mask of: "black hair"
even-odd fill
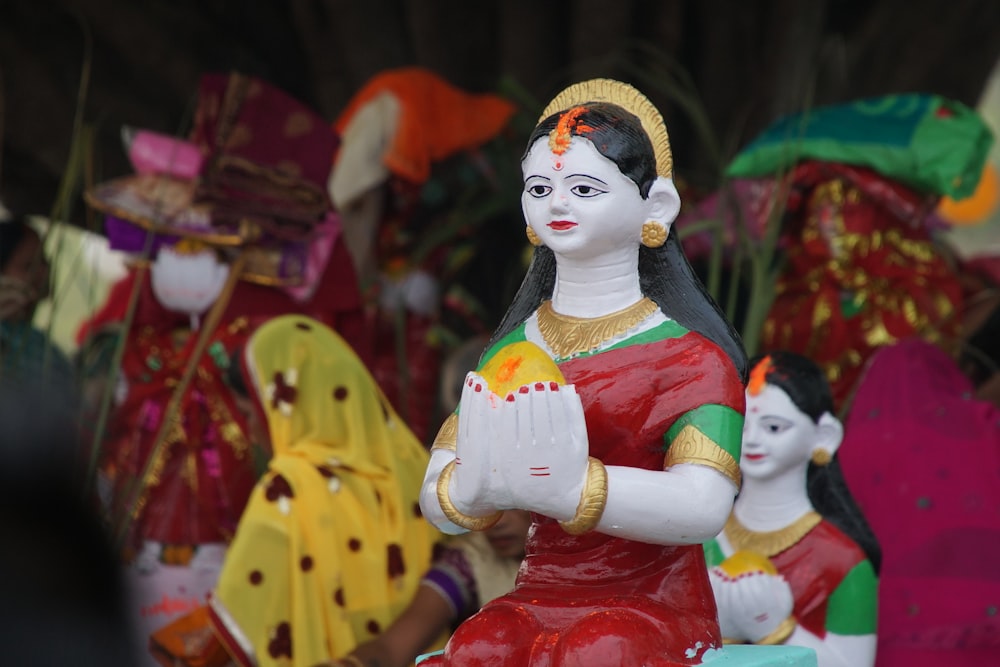
[[[850,491],[837,458],[836,454],[826,466],[809,465],[806,484],[810,501],[819,513],[857,543],[865,553],[877,573],[881,564],[881,549],[876,537]],[[782,389],[797,408],[817,423],[824,413],[834,414],[834,404],[828,380],[818,365],[807,357],[788,351],[773,351],[768,353],[754,356],[749,365],[752,373],[762,361],[769,358],[770,366],[764,377],[766,383]]]
[[[985,320],[967,340],[960,353],[958,363],[975,387],[979,387],[1000,370],[1000,305],[997,305]]]
[[[676,229],[673,225],[663,246],[656,248],[639,247],[639,265],[640,287],[644,295],[654,301],[663,313],[687,329],[699,333],[720,347],[732,360],[741,378],[746,377],[746,356],[740,337],[694,272],[683,251]],[[605,103],[587,103],[577,117],[576,136],[583,136],[592,142],[598,152],[615,163],[623,174],[635,182],[642,197],[646,198],[657,176],[655,154],[650,140],[637,117],[617,105]],[[504,317],[491,339],[488,348],[527,319],[544,300],[551,297],[555,283],[555,256],[548,247],[537,246],[524,279]],[[529,138],[525,156],[538,139],[549,135],[566,111],[550,115],[538,125]]]
[[[770,361],[770,367],[765,374],[764,379],[767,383],[778,387],[786,393],[797,408],[817,423],[822,415],[827,412],[834,414],[834,405],[831,388],[827,379],[820,367],[810,359],[802,355],[786,351],[774,351],[764,355],[756,355],[750,361],[749,367],[752,371],[767,357]]]
[[[14,219],[4,222],[0,222],[0,271],[5,269],[11,256],[24,239],[28,233],[30,228],[24,217],[15,217]]]

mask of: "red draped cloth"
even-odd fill
[[[663,546],[614,537],[594,531],[578,536],[568,535],[554,520],[536,514],[514,592],[493,601],[459,627],[442,656],[427,660],[426,665],[513,667],[624,665],[667,667],[699,664],[706,650],[721,646],[716,608],[701,546]],[[703,404],[722,404],[743,414],[744,392],[731,361],[720,349],[697,334],[687,333],[681,337],[625,347],[559,363],[567,383],[575,385],[586,415],[591,454],[609,465],[661,470],[664,462],[664,435],[679,416]],[[625,489],[612,488],[610,494],[628,493]]]
[[[804,162],[795,167],[782,242],[787,254],[787,264],[776,285],[776,296],[764,326],[761,345],[764,350],[782,349],[796,352],[815,360],[828,375],[837,405],[841,405],[857,382],[866,360],[880,347],[913,335],[932,340],[946,340],[958,334],[961,288],[958,277],[935,247],[924,221],[935,201],[864,168],[826,162]]]

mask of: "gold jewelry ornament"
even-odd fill
[[[526,225],[525,232],[530,244],[533,246],[539,246],[542,244],[541,240],[530,226],[531,225]]]
[[[822,517],[814,511],[809,511],[791,524],[781,529],[773,531],[761,532],[748,529],[737,519],[735,512],[731,513],[723,530],[726,537],[735,551],[747,550],[769,557],[773,556],[784,551],[797,543],[807,535],[813,528],[821,522]]]
[[[544,301],[537,310],[537,321],[540,333],[548,346],[558,358],[566,358],[577,354],[594,350],[603,342],[621,335],[642,322],[659,309],[656,303],[648,298],[644,297],[634,304],[623,309],[606,315],[594,318],[582,318],[558,314],[553,309],[550,300]]]
[[[458,417],[457,413],[453,413],[445,419],[436,436],[432,445],[432,449],[443,449],[451,451],[456,451],[457,447],[457,437]]]
[[[570,86],[561,92],[550,102],[542,113],[539,122],[556,113],[590,102],[604,102],[618,105],[638,117],[653,146],[656,163],[656,174],[665,178],[672,178],[672,157],[667,130],[661,114],[652,103],[639,91],[631,85],[612,79],[601,78],[580,82]]]
[[[441,471],[436,488],[438,501],[447,519],[457,525],[471,531],[482,531],[496,524],[503,515],[503,510],[498,510],[491,514],[481,517],[475,517],[463,514],[455,507],[450,498],[449,491],[449,484],[456,461],[452,460]]]
[[[560,526],[568,533],[572,535],[580,535],[593,529],[599,523],[606,505],[608,485],[607,473],[604,464],[598,459],[594,457],[589,457],[587,475],[576,512],[573,518],[567,521],[559,521]]]
[[[832,461],[832,456],[828,450],[820,448],[813,451],[811,457],[812,462],[814,465],[822,467],[827,465]]]
[[[781,622],[777,628],[765,637],[755,642],[758,645],[776,645],[784,643],[796,628],[797,624],[793,616],[789,616]]]
[[[656,248],[660,247],[665,243],[667,236],[666,226],[658,222],[650,220],[644,223],[642,228],[641,239],[642,245],[651,248]]]

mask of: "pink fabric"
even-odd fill
[[[141,174],[150,173],[167,174],[181,178],[194,179],[200,173],[204,158],[198,146],[188,141],[148,130],[138,130],[132,137],[127,149],[130,160],[136,172]]]
[[[322,222],[316,226],[312,240],[309,244],[301,284],[283,288],[299,304],[308,302],[315,293],[333,250],[334,245],[339,239],[341,232],[340,218],[337,213],[330,211]]]
[[[856,394],[846,425],[846,437],[839,456],[849,485],[884,550],[880,580],[879,645],[876,667],[910,667],[995,664],[1000,654],[1000,411],[991,404],[972,399],[972,387],[946,352],[924,341],[905,340],[876,352]]]

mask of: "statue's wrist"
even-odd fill
[[[774,645],[783,644],[791,635],[797,626],[797,623],[793,615],[789,615],[772,631],[762,638],[756,640],[754,643],[760,645]]]
[[[444,468],[440,474],[437,484],[437,497],[442,510],[446,518],[454,524],[469,530],[484,530],[495,524],[503,514],[501,510],[489,511],[491,509],[481,510],[475,514],[469,514],[464,511],[452,501],[451,492],[451,477],[455,462],[451,461]],[[467,511],[475,511],[475,509],[466,507]]]
[[[608,482],[606,469],[603,463],[598,459],[591,456],[588,460],[588,467],[585,479],[581,488],[577,505],[572,518],[558,522],[566,532],[575,535],[581,534],[596,528],[603,514],[607,502]]]

